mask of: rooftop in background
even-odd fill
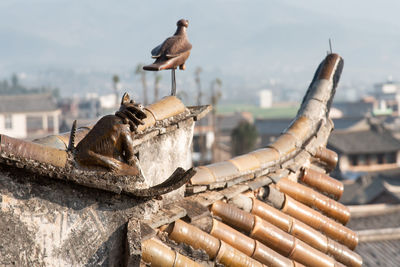
[[[292,120],[292,117],[286,117],[282,118],[280,117],[278,118],[256,118],[255,123],[260,134],[263,135],[278,135],[283,132],[284,129],[289,125]],[[363,124],[364,117],[345,117],[341,118],[333,119],[335,131],[348,129],[349,128],[355,128],[353,129],[364,128]]]
[[[373,102],[359,101],[355,102],[334,102],[332,108],[335,109],[339,110],[341,114],[341,117],[363,117],[367,115],[369,113],[373,111]]]
[[[0,113],[17,113],[36,112],[49,111],[53,111],[57,109],[56,101],[51,93],[44,93],[42,94],[32,94],[10,95],[2,95],[0,98]]]
[[[395,152],[400,150],[400,141],[393,137],[393,135],[388,131],[383,129],[379,130],[375,130],[371,130],[349,131],[333,132],[329,139],[329,146],[333,147],[337,151],[348,154],[363,153]]]
[[[360,242],[355,250],[363,259],[363,266],[397,266],[400,261],[399,251],[400,249],[400,230],[399,226],[400,214],[400,205],[393,205],[380,204],[376,205],[372,205],[356,206],[350,207],[352,215],[348,225],[351,228],[356,230],[359,235]]]
[[[344,183],[344,191],[341,200],[341,202],[347,205],[357,205],[374,204],[383,203],[400,204],[400,168],[382,171],[361,176],[357,180],[350,182]]]
[[[379,229],[392,228],[399,227],[400,217],[400,205],[369,205],[361,206],[360,210],[365,207],[366,212],[364,214],[360,214],[354,213],[348,223],[348,227],[355,230]]]
[[[396,266],[400,261],[399,250],[400,252],[400,239],[394,239],[392,240],[382,240],[371,242],[363,242],[359,244],[355,251],[363,258],[363,266]]]
[[[336,172],[337,177],[341,177],[346,180],[349,172],[373,172],[399,168],[400,164],[400,141],[396,138],[391,130],[386,128],[383,118],[367,117],[355,123],[347,129],[333,131],[328,140],[328,147],[338,153],[339,157],[339,163]]]

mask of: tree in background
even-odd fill
[[[217,148],[219,140],[219,134],[216,120],[217,106],[218,102],[222,95],[221,91],[222,83],[221,79],[217,78],[211,82],[211,86],[210,91],[211,89],[211,94],[210,98],[212,107],[213,107],[211,112],[212,120],[212,128],[214,132],[214,141],[212,147],[212,158],[213,162],[215,162],[220,159],[217,159]]]
[[[58,88],[44,87],[44,86],[37,88],[28,88],[21,84],[19,81],[18,75],[14,73],[11,77],[10,82],[7,80],[0,81],[0,95],[10,95],[29,94],[50,93],[56,98],[60,98],[60,92]]]
[[[249,152],[255,149],[258,137],[258,132],[254,124],[250,123],[246,121],[242,121],[233,129],[231,135],[232,151],[232,155],[234,156],[244,154]]]
[[[197,99],[197,105],[199,106],[201,105],[201,101],[202,95],[201,86],[200,73],[202,72],[202,68],[201,67],[197,67],[195,71],[195,80],[197,87],[198,92]]]
[[[211,82],[211,103],[213,107],[213,113],[215,113],[217,104],[222,95],[221,91],[222,83],[221,79],[217,78]]]
[[[199,136],[199,140],[198,142],[200,150],[200,157],[199,164],[204,164],[206,159],[206,152],[207,154],[206,147],[206,134],[202,132],[202,126],[206,125],[204,120],[202,120],[198,122],[198,126],[200,127]],[[196,102],[197,106],[200,106],[202,101],[201,100],[202,96],[201,83],[200,75],[203,69],[199,66],[197,66],[194,74],[195,78],[195,82],[197,87],[197,97]]]
[[[12,88],[17,88],[19,87],[19,83],[18,76],[15,74],[13,74],[11,78],[12,86]]]
[[[113,75],[112,79],[113,83],[113,90],[116,97],[116,101],[115,106],[118,107],[119,105],[119,95],[118,91],[120,86],[120,79],[118,75]]]
[[[159,97],[159,84],[162,78],[162,77],[158,72],[154,72],[154,102],[158,101]]]
[[[148,105],[147,87],[146,77],[146,73],[143,69],[143,64],[139,63],[136,68],[135,73],[139,75],[140,73],[141,79],[143,90],[143,104],[144,106]]]

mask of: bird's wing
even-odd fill
[[[172,36],[166,39],[166,40],[156,47],[151,51],[152,57],[153,58],[158,58],[167,52],[168,50],[176,41],[176,36]]]
[[[184,39],[179,39],[172,43],[168,50],[166,52],[166,57],[169,58],[173,58],[178,56],[183,53],[188,51],[191,50],[192,46],[186,38],[182,38]]]
[[[152,58],[157,58],[161,56],[161,49],[164,43],[163,41],[163,43],[152,49],[151,54],[152,54]]]

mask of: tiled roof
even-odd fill
[[[263,137],[269,137],[276,136],[280,135],[289,124],[293,120],[284,118],[278,119],[256,119],[254,123],[259,133]],[[342,118],[333,118],[332,120],[334,124],[336,130],[344,130],[348,128],[353,127],[364,122],[364,117],[344,117]]]
[[[355,183],[345,184],[344,189],[343,196],[340,201],[347,205],[358,205],[369,204],[384,191],[384,187],[382,182],[380,178],[375,179],[369,176],[364,176],[366,177],[361,177],[354,182]]]
[[[44,94],[26,94],[7,96],[9,95],[4,95],[0,96],[0,113],[17,113],[34,112],[49,111],[53,111],[57,109],[57,106],[53,96],[49,93]]]
[[[391,228],[400,227],[400,208],[394,209],[388,212],[375,214],[367,216],[355,217],[350,220],[348,226],[356,231],[370,229],[378,229]]]
[[[400,203],[400,181],[398,178],[399,173],[399,169],[394,169],[375,174],[371,173],[360,177],[355,181],[350,183],[345,184],[342,198],[339,200],[343,203],[347,205],[362,205],[366,204],[379,203],[379,198],[382,194],[386,194],[391,197],[392,202]]]
[[[293,119],[280,118],[278,119],[256,119],[255,121],[255,125],[260,135],[277,135],[281,134],[283,130],[287,127],[292,120]]]
[[[337,132],[332,133],[329,139],[329,145],[339,152],[349,154],[360,153],[379,153],[399,151],[400,147],[400,142],[389,132],[385,130],[379,132],[372,130],[367,130],[365,131],[343,132]]]
[[[365,117],[343,117],[341,118],[337,118],[333,119],[333,120],[335,127],[336,130],[345,130],[345,129],[353,127],[363,122],[364,118]]]
[[[327,175],[337,164],[337,154],[324,148],[334,124],[327,116],[343,65],[342,59],[337,54],[330,54],[319,66],[296,117],[286,130],[275,141],[264,148],[226,161],[198,167],[197,173],[191,180],[191,185],[187,186],[185,199],[168,207],[143,222],[158,230],[158,236],[142,242],[144,261],[156,266],[187,266],[183,262],[181,253],[193,260],[190,264],[207,263],[190,253],[183,250],[168,252],[173,246],[169,245],[170,240],[179,244],[184,244],[206,253],[211,261],[227,266],[361,266],[362,261],[359,255],[353,251],[358,242],[357,234],[345,226],[350,216],[348,208],[337,202],[343,191],[343,184]],[[165,249],[154,249],[152,244],[164,239]],[[169,213],[169,219],[164,215]]]
[[[400,261],[400,253],[399,255],[400,247],[400,239],[396,239],[392,240],[383,240],[371,242],[361,243],[357,246],[356,251],[358,254],[362,255],[363,259],[363,266],[369,267],[378,266],[398,266]]]
[[[351,206],[350,209],[352,214],[352,218],[348,225],[356,230],[360,238],[360,242],[355,251],[363,257],[363,266],[397,266],[400,261],[398,253],[400,246],[400,225],[399,221],[400,217],[400,205],[382,204],[375,204],[373,205]]]
[[[357,102],[337,102],[333,104],[333,107],[339,110],[344,113],[342,114],[345,116],[356,116],[363,117],[373,110],[373,103],[371,102],[367,102],[359,101]]]

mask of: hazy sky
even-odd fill
[[[400,20],[398,16],[400,9],[400,0],[379,1],[347,0],[328,1],[250,0],[155,1],[151,0],[142,1],[70,0],[0,0],[0,75],[32,69],[63,68],[109,70],[133,69],[138,62],[151,63],[150,50],[176,31],[175,22],[181,18],[189,19],[188,36],[193,45],[192,53],[187,63],[188,72],[178,75],[192,75],[195,67],[201,65],[205,71],[228,78],[240,77],[249,83],[262,84],[272,79],[292,85],[306,83],[312,78],[312,74],[328,49],[328,37],[333,39],[333,50],[343,56],[345,63],[342,83],[371,83],[383,80],[389,75],[400,81]]]

